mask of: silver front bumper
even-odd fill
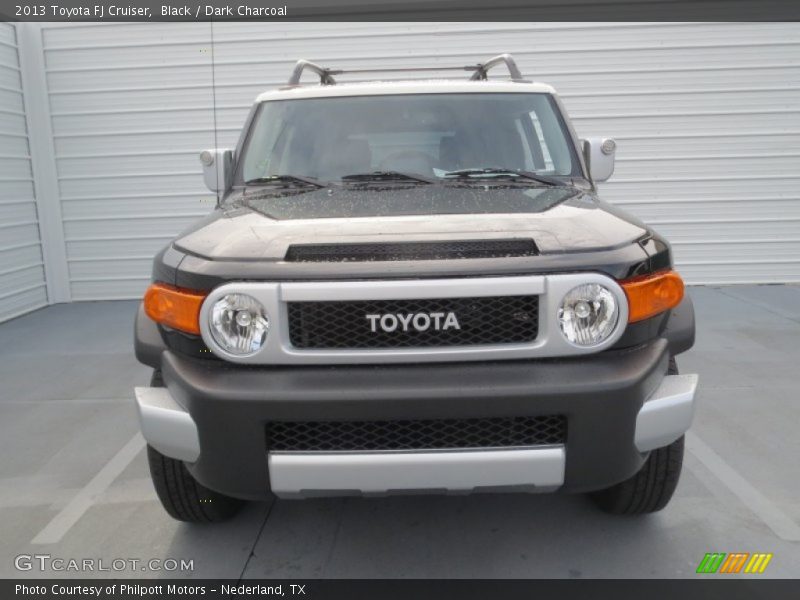
[[[166,456],[188,462],[195,462],[201,453],[197,426],[191,416],[172,396],[167,388],[137,387],[134,390],[142,434],[148,444]]]
[[[566,447],[560,445],[526,448],[360,452],[270,452],[267,456],[270,484],[273,492],[282,497],[298,497],[319,495],[378,494],[421,491],[458,492],[514,488],[532,491],[551,491],[563,485],[566,461]],[[698,375],[667,375],[637,414],[634,444],[641,453],[670,444],[686,432],[692,422]],[[191,463],[199,458],[201,451],[197,427],[190,414],[174,399],[166,388],[136,388],[135,392],[142,432],[148,443],[164,455]]]
[[[643,452],[666,446],[673,442],[686,432],[690,426],[694,415],[696,389],[698,384],[698,374],[689,374],[685,375],[666,375],[651,397],[644,403],[637,416],[634,441],[638,450]]]
[[[269,470],[271,489],[277,495],[283,497],[301,497],[319,495],[378,494],[421,491],[448,492],[468,492],[483,489],[523,488],[533,491],[551,491],[563,485],[565,466],[565,447],[561,445],[535,448],[442,451],[354,452],[269,452]]]

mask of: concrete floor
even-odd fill
[[[697,418],[687,441],[685,468],[675,497],[664,512],[644,518],[616,518],[597,511],[584,497],[511,495],[288,501],[250,505],[230,524],[200,527],[175,523],[162,510],[152,490],[132,400],[132,387],[148,383],[149,370],[136,363],[132,353],[133,302],[104,302],[54,306],[0,325],[0,577],[42,577],[39,571],[18,572],[13,559],[20,554],[43,554],[66,559],[132,559],[171,558],[194,559],[194,570],[181,576],[238,578],[471,577],[691,577],[706,552],[771,552],[775,555],[763,577],[800,577],[800,286],[743,286],[690,289],[697,310],[698,336],[696,348],[678,360],[682,371],[701,373]],[[95,576],[152,577],[161,574],[137,569]],[[81,576],[74,572],[48,573],[52,575]]]

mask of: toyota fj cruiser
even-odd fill
[[[611,138],[578,139],[553,88],[524,80],[509,54],[469,68],[471,78],[340,84],[333,78],[342,73],[301,60],[286,87],[258,96],[235,150],[215,149],[200,153],[206,184],[219,195],[217,209],[166,246],[155,258],[153,278],[135,321],[137,359],[154,369],[151,385],[134,390],[155,489],[169,515],[186,522],[218,521],[233,514],[243,501],[328,495],[490,491],[589,492],[601,507],[613,513],[645,513],[663,509],[675,490],[682,464],[684,434],[692,421],[697,375],[679,375],[674,357],[694,345],[694,312],[665,240],[645,224],[598,199],[596,185],[612,174],[616,143]],[[489,69],[505,65],[511,80],[488,79]],[[300,85],[305,71],[318,75],[319,85]]]

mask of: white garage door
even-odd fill
[[[14,25],[0,22],[0,322],[47,304],[47,297],[29,148],[16,38]]]
[[[302,56],[334,67],[363,67],[473,64],[501,51],[514,53],[526,77],[551,83],[561,92],[579,135],[611,134],[619,140],[618,165],[613,179],[601,188],[605,198],[640,216],[672,240],[679,269],[693,283],[800,282],[800,24],[691,24],[331,23],[216,23],[214,33],[218,144],[232,146],[252,99],[263,89],[285,83],[294,61]],[[149,279],[151,256],[174,234],[213,206],[214,199],[202,189],[197,151],[214,144],[210,24],[151,24],[46,25],[43,42],[73,300],[139,296]]]

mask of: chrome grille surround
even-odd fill
[[[612,278],[600,273],[590,272],[524,276],[463,278],[300,282],[230,282],[213,289],[202,305],[200,317],[201,334],[206,345],[216,356],[233,363],[256,365],[379,364],[476,361],[574,356],[594,353],[613,345],[624,331],[628,316],[627,300],[621,287]],[[289,330],[288,302],[312,302],[517,296],[538,295],[539,324],[537,338],[532,342],[443,347],[364,348],[356,349],[299,349],[292,346]],[[600,283],[612,291],[619,305],[618,321],[611,335],[602,343],[588,347],[578,347],[567,341],[561,333],[557,320],[557,312],[564,295],[576,286],[588,283]],[[228,293],[250,294],[263,304],[271,321],[271,330],[261,351],[244,357],[231,355],[214,342],[209,329],[209,312],[214,303]]]

